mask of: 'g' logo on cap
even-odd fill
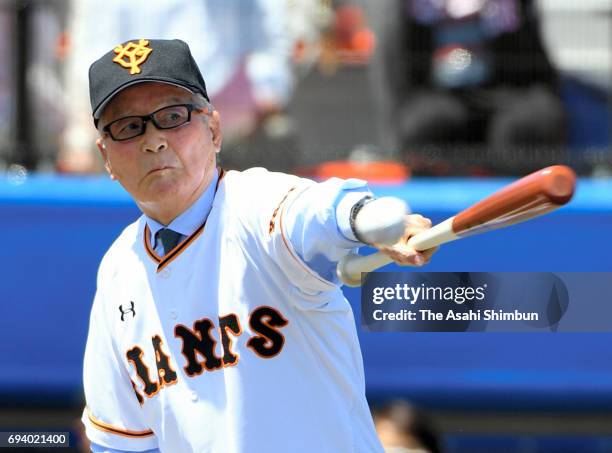
[[[149,41],[141,38],[138,43],[129,42],[124,45],[119,45],[113,50],[117,55],[112,61],[127,69],[130,69],[130,74],[137,74],[141,72],[141,70],[139,66],[145,62],[149,55],[154,50],[149,47]]]

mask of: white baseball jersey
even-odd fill
[[[292,176],[255,169],[244,172],[229,171],[219,180],[213,206],[204,225],[162,258],[155,253],[144,216],[125,229],[103,258],[98,275],[98,287],[92,311],[84,365],[84,381],[87,404],[83,417],[89,439],[96,444],[117,450],[140,451],[157,448],[163,452],[266,453],[283,452],[382,452],[365,397],[363,366],[352,309],[337,285],[318,276],[300,257],[289,240],[286,228],[288,207],[315,183]]]

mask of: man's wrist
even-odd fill
[[[355,232],[354,225],[354,221],[359,209],[369,201],[374,199],[373,195],[368,192],[360,191],[358,192],[350,192],[345,195],[339,203],[336,209],[336,217],[338,228],[342,235],[348,240],[357,243],[364,243]]]

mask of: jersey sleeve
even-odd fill
[[[303,191],[290,202],[283,214],[283,227],[293,249],[306,265],[324,279],[336,284],[340,283],[335,271],[338,261],[351,251],[364,245],[355,238],[349,223],[350,212],[354,204],[365,196],[372,196],[365,181],[355,179],[343,180],[336,178],[332,178],[324,182],[312,185]]]
[[[354,179],[345,180],[334,178],[322,183],[287,174],[270,172],[262,168],[254,168],[241,172],[227,172],[223,192],[228,204],[227,212],[228,226],[236,229],[233,234],[243,242],[242,246],[247,254],[259,254],[262,250],[267,259],[266,263],[260,263],[272,279],[277,274],[281,274],[290,285],[287,291],[296,291],[301,296],[297,299],[325,303],[330,292],[340,291],[340,285],[335,276],[335,265],[344,256],[352,250],[363,245],[354,238],[348,220],[352,204],[370,193],[365,181]]]
[[[305,298],[319,299],[319,295],[338,290],[339,284],[335,274],[335,265],[344,256],[352,250],[363,245],[355,239],[348,225],[348,218],[339,221],[338,214],[347,218],[353,203],[370,193],[365,181],[353,179],[343,180],[336,178],[320,183],[295,176],[271,173],[258,169],[248,176],[253,179],[241,187],[243,196],[249,187],[248,200],[242,200],[243,218],[248,218],[249,230],[258,231],[257,236],[263,239],[263,246],[267,254],[289,281],[292,287]],[[256,218],[256,224],[251,223]]]
[[[138,397],[124,364],[121,360],[114,343],[106,312],[103,265],[101,265],[98,277],[98,287],[91,314],[84,361],[84,370],[83,374],[86,403],[82,418],[87,436],[91,442],[99,446],[122,451],[144,451],[158,448],[156,437],[144,420]]]

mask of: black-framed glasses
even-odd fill
[[[117,119],[106,125],[102,130],[110,135],[111,138],[116,141],[124,141],[145,134],[147,121],[151,121],[157,129],[172,129],[181,126],[190,122],[192,112],[207,112],[206,108],[199,108],[192,104],[180,104],[163,107],[150,114],[141,116],[129,116]]]

